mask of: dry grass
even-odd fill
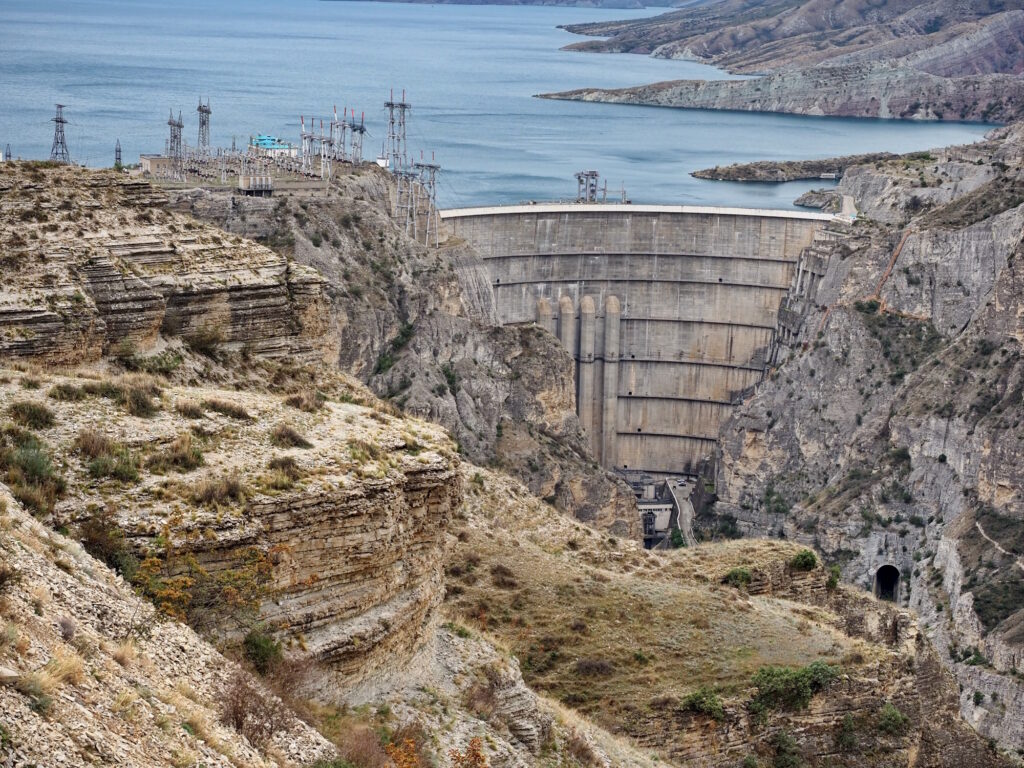
[[[259,749],[263,749],[275,734],[287,727],[291,714],[282,702],[258,689],[244,672],[237,671],[220,694],[221,714],[221,722],[244,736]]]
[[[111,477],[124,482],[133,482],[138,480],[138,469],[136,460],[125,446],[94,430],[81,430],[76,438],[73,448],[88,461],[88,469],[91,476],[95,478]]]
[[[86,394],[108,398],[123,406],[130,415],[149,418],[159,411],[158,399],[162,392],[161,386],[157,379],[147,374],[135,373],[122,376],[114,380],[106,379],[95,381],[88,381],[82,384],[81,389]]]
[[[191,400],[178,400],[175,404],[175,409],[178,414],[186,418],[193,419],[200,419],[205,417],[205,412],[199,404]]]
[[[45,669],[59,685],[68,682],[76,685],[81,684],[84,678],[84,667],[82,658],[75,652],[59,653],[46,665]]]
[[[191,499],[198,504],[214,506],[236,502],[243,502],[248,495],[248,490],[240,478],[234,474],[202,479],[192,488]]]
[[[252,418],[244,407],[219,398],[206,399],[202,403],[202,407],[208,409],[237,420],[248,420]]]
[[[101,456],[113,454],[117,448],[114,441],[96,430],[84,429],[79,432],[74,443],[74,449],[84,457],[90,459],[95,459]]]
[[[56,415],[45,405],[38,402],[25,400],[11,403],[7,409],[7,414],[14,422],[31,429],[44,429],[56,425]]]
[[[147,466],[155,472],[164,472],[171,469],[181,472],[187,472],[197,468],[204,463],[202,451],[191,433],[185,432],[175,438],[167,448],[151,456],[147,462]]]
[[[327,398],[317,390],[304,390],[287,397],[284,402],[290,406],[306,412],[315,412],[322,408]]]
[[[52,387],[48,392],[48,397],[60,401],[71,402],[84,400],[86,393],[82,387],[66,383],[61,383]]]
[[[137,659],[137,650],[134,642],[130,637],[122,642],[112,651],[111,656],[121,666],[127,668]]]
[[[647,553],[633,543],[610,539],[561,517],[501,477],[486,472],[475,485],[470,477],[476,469],[465,466],[469,517],[464,536],[460,536],[447,564],[449,611],[474,630],[486,632],[518,657],[527,683],[613,731],[628,733],[646,720],[672,717],[651,707],[651,700],[671,696],[680,699],[705,684],[727,695],[743,697],[755,672],[763,665],[804,665],[815,660],[838,661],[852,643],[826,625],[808,618],[800,604],[766,598],[753,598],[720,583],[725,573],[737,566],[785,565],[798,548],[786,543],[768,542],[703,545],[666,554]]]
[[[270,440],[272,444],[278,447],[285,448],[293,447],[307,449],[312,447],[312,443],[291,426],[282,423],[276,426],[270,433]]]
[[[127,720],[132,721],[135,719],[135,706],[139,699],[138,693],[132,689],[122,689],[116,696],[112,704],[112,711]]]

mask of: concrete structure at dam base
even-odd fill
[[[839,234],[828,229],[835,216],[800,211],[602,204],[541,204],[442,211],[441,215],[452,236],[469,242],[481,255],[489,271],[500,321],[505,324],[536,323],[558,337],[576,362],[577,411],[595,456],[608,469],[645,472],[657,476],[691,474],[714,450],[721,422],[775,362],[779,343],[795,334],[825,268],[818,244]]]

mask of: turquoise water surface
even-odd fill
[[[383,105],[390,88],[405,89],[413,108],[409,126],[410,149],[435,153],[444,170],[439,193],[443,206],[454,206],[566,197],[575,193],[574,171],[598,169],[616,191],[623,183],[634,202],[742,205],[789,208],[794,197],[817,184],[749,185],[702,182],[687,175],[696,168],[760,159],[800,159],[883,150],[901,152],[972,141],[982,137],[986,127],[966,124],[928,124],[663,109],[539,100],[533,94],[587,86],[620,87],[668,79],[725,77],[725,73],[696,63],[656,60],[643,56],[569,53],[558,49],[578,38],[556,28],[560,24],[651,15],[656,12],[522,6],[408,5],[391,3],[245,0],[162,2],[144,0],[5,0],[0,28],[0,147],[9,142],[16,157],[48,158],[54,101],[66,104],[68,140],[73,160],[95,166],[112,164],[115,139],[120,138],[126,163],[137,160],[138,153],[163,151],[168,109],[183,110],[186,140],[195,143],[198,96],[211,99],[213,144],[245,143],[251,133],[270,133],[297,142],[299,114],[328,118],[333,104],[365,110],[369,131],[364,155],[376,156],[386,129]]]

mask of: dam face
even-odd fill
[[[577,410],[594,454],[605,467],[662,474],[690,473],[714,450],[719,425],[742,394],[761,380],[772,357],[783,299],[802,280],[801,255],[832,216],[785,211],[657,206],[560,204],[450,210],[440,214],[453,235],[469,242],[480,252],[489,271],[502,324],[537,323],[559,338],[576,361]]]

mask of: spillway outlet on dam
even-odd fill
[[[593,453],[605,468],[662,476],[691,475],[715,449],[720,425],[776,361],[779,344],[794,336],[825,268],[821,241],[838,235],[828,229],[835,216],[798,211],[605,204],[542,204],[442,211],[441,215],[451,234],[475,246],[488,268],[500,321],[504,324],[536,323],[558,338],[576,362],[576,409]]]

